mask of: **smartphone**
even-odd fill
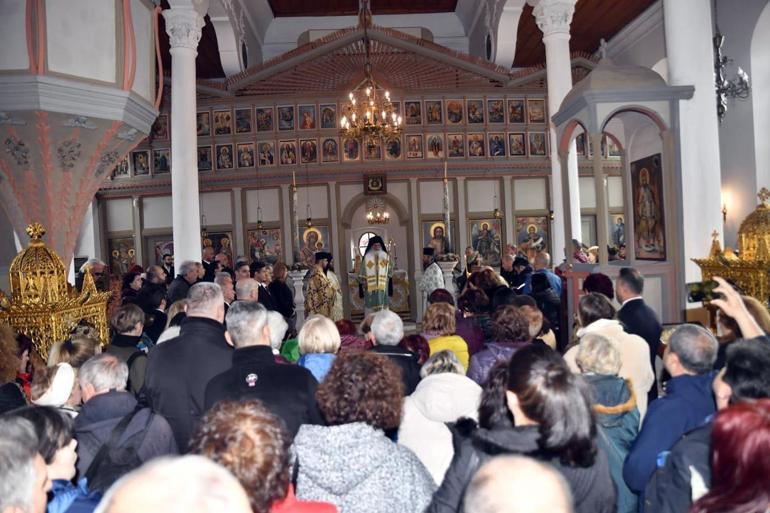
[[[697,302],[705,302],[707,303],[715,299],[721,298],[721,294],[713,292],[719,285],[715,280],[708,280],[700,283],[692,283],[687,285],[688,291],[688,302],[694,303]]]

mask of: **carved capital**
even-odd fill
[[[171,49],[180,47],[196,50],[202,34],[202,28],[205,23],[203,17],[198,14],[195,10],[189,9],[172,8],[163,11],[163,15],[166,23],[166,31],[169,36]]]
[[[569,36],[570,26],[575,6],[575,0],[541,0],[534,6],[533,13],[536,19],[536,23],[542,32],[544,37],[560,34]]]

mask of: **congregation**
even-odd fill
[[[239,260],[231,268],[227,257],[205,249],[200,262],[182,261],[175,270],[169,254],[163,265],[132,269],[121,278],[124,287],[110,320],[111,342],[102,349],[92,326],[82,323],[42,361],[27,337],[2,328],[0,410],[0,512],[244,511],[261,512],[528,512],[587,513],[768,511],[770,436],[770,314],[762,305],[718,277],[719,338],[696,324],[681,324],[661,343],[662,328],[654,311],[643,301],[644,277],[634,268],[623,268],[614,284],[605,274],[592,274],[585,278],[573,325],[564,318],[560,276],[544,252],[535,256],[533,269],[525,255],[505,256],[499,271],[479,264],[462,275],[463,287],[457,296],[447,291],[430,247],[424,250],[421,290],[427,308],[416,333],[387,307],[387,274],[364,280],[378,287],[360,326],[334,313],[335,291],[327,277],[332,255],[320,251],[305,283],[307,318],[298,327],[292,289],[286,285],[287,266]],[[104,264],[94,260],[84,265],[98,276]],[[388,259],[375,240],[376,259]]]

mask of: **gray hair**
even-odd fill
[[[224,305],[224,299],[222,291],[219,285],[209,282],[200,282],[190,287],[187,297],[188,301],[187,313],[189,317],[198,314],[211,314]]]
[[[236,301],[229,307],[226,317],[227,330],[231,337],[236,348],[256,345],[259,341],[262,335],[263,330],[268,321],[268,316],[267,311],[264,306],[254,301]]]
[[[118,480],[106,493],[94,513],[104,513],[135,510],[145,513],[218,513],[222,511],[228,511],[232,513],[251,513],[249,501],[243,488],[237,480],[228,470],[205,457],[196,455],[189,455],[178,457],[165,457],[152,460]]]
[[[236,295],[239,300],[244,300],[252,295],[253,292],[259,288],[259,283],[255,280],[251,278],[241,279],[236,282]]]
[[[551,258],[549,253],[545,252],[539,252],[535,254],[534,261],[537,265],[541,265],[544,267],[550,267],[551,263]]]
[[[231,280],[232,282],[232,278],[230,274],[226,272],[218,272],[217,274],[216,272],[214,279],[214,283],[215,283],[220,286],[220,288],[224,286],[226,280]]]
[[[608,338],[596,333],[590,333],[583,336],[580,341],[576,358],[576,363],[583,373],[594,373],[604,375],[617,375],[621,366],[621,356],[619,351]]]
[[[19,416],[6,416],[0,417],[0,512],[12,508],[18,508],[23,511],[30,511],[34,492],[33,487],[36,481],[35,458],[38,451],[38,440],[33,424],[28,420]]]
[[[677,355],[682,366],[687,370],[696,374],[704,374],[712,370],[715,361],[717,357],[718,343],[712,334],[704,328],[693,324],[684,324],[676,329],[670,336],[668,346],[671,352]]]
[[[371,330],[374,335],[377,345],[396,346],[403,337],[404,331],[402,319],[395,313],[389,310],[383,310],[376,313],[372,321]]]
[[[87,269],[89,269],[95,265],[101,266],[105,266],[106,268],[106,264],[101,260],[97,258],[90,258],[84,263],[83,263],[79,269],[80,274],[81,273],[85,273]]]
[[[451,350],[443,350],[431,355],[424,363],[420,371],[421,379],[433,374],[446,373],[453,373],[461,375],[465,375],[466,371],[456,355]]]
[[[188,273],[192,271],[197,269],[198,262],[190,260],[184,260],[179,266],[177,272],[180,275],[184,276]]]
[[[103,353],[92,357],[83,364],[78,373],[78,380],[81,386],[88,384],[92,385],[97,392],[102,392],[110,390],[116,390],[120,391],[125,390],[127,383],[129,371],[127,364],[123,361],[114,355],[109,353]]]
[[[267,311],[267,322],[270,332],[270,342],[273,349],[280,350],[285,334],[288,329],[288,325],[283,316],[278,311]]]

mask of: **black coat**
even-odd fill
[[[404,395],[410,395],[416,388],[420,380],[420,366],[418,362],[418,355],[398,346],[376,345],[369,350],[375,353],[386,355],[399,366],[402,372],[402,377],[405,388]]]
[[[181,325],[179,337],[155,346],[150,352],[145,381],[145,392],[150,405],[154,411],[164,416],[171,426],[180,451],[186,452],[190,436],[204,411],[204,397],[206,385],[215,376],[230,368],[233,351],[224,338],[224,326],[217,321],[205,318],[188,316]]]
[[[146,320],[144,329],[144,333],[148,335],[155,344],[157,340],[165,329],[168,318],[166,313],[158,309],[156,309],[150,312],[146,312]]]
[[[547,319],[552,329],[556,332],[558,332],[560,327],[561,305],[561,301],[552,288],[548,288],[544,290],[536,292],[533,291],[531,295],[535,300],[544,317]]]
[[[226,399],[238,400],[243,399],[257,399],[263,402],[266,407],[283,420],[292,439],[296,434],[302,424],[324,424],[315,399],[315,394],[318,383],[311,373],[303,367],[276,363],[270,346],[251,346],[238,349],[232,354],[232,368],[211,379],[206,388],[205,399],[205,410],[210,409],[216,402]]]
[[[276,301],[272,294],[267,286],[263,286],[260,283],[259,289],[258,302],[264,306],[268,310],[278,310]]]
[[[291,288],[284,281],[274,280],[268,286],[269,291],[274,301],[277,310],[287,319],[292,317],[294,313],[294,299]]]
[[[655,371],[655,358],[658,352],[662,327],[657,315],[642,299],[636,299],[626,303],[617,313],[617,318],[624,326],[625,331],[628,333],[638,335],[646,341],[649,347],[651,368]],[[657,397],[657,379],[648,393],[648,399],[650,403]]]
[[[616,492],[610,474],[606,455],[600,450],[592,467],[573,467],[564,465],[557,459],[546,458],[539,454],[538,440],[540,436],[536,425],[510,429],[487,430],[480,428],[474,430],[475,423],[464,418],[453,429],[455,453],[441,485],[434,495],[431,503],[425,511],[427,513],[453,513],[466,511],[462,503],[466,488],[476,472],[482,465],[495,456],[511,454],[526,455],[550,464],[561,473],[570,487],[574,501],[575,513],[616,513]]]
[[[201,261],[205,271],[205,273],[201,281],[208,282],[213,282],[215,277],[217,265],[218,264],[214,261],[211,262]]]
[[[191,286],[181,275],[177,275],[168,287],[167,294],[167,301],[168,305],[171,305],[178,300],[186,298]]]

